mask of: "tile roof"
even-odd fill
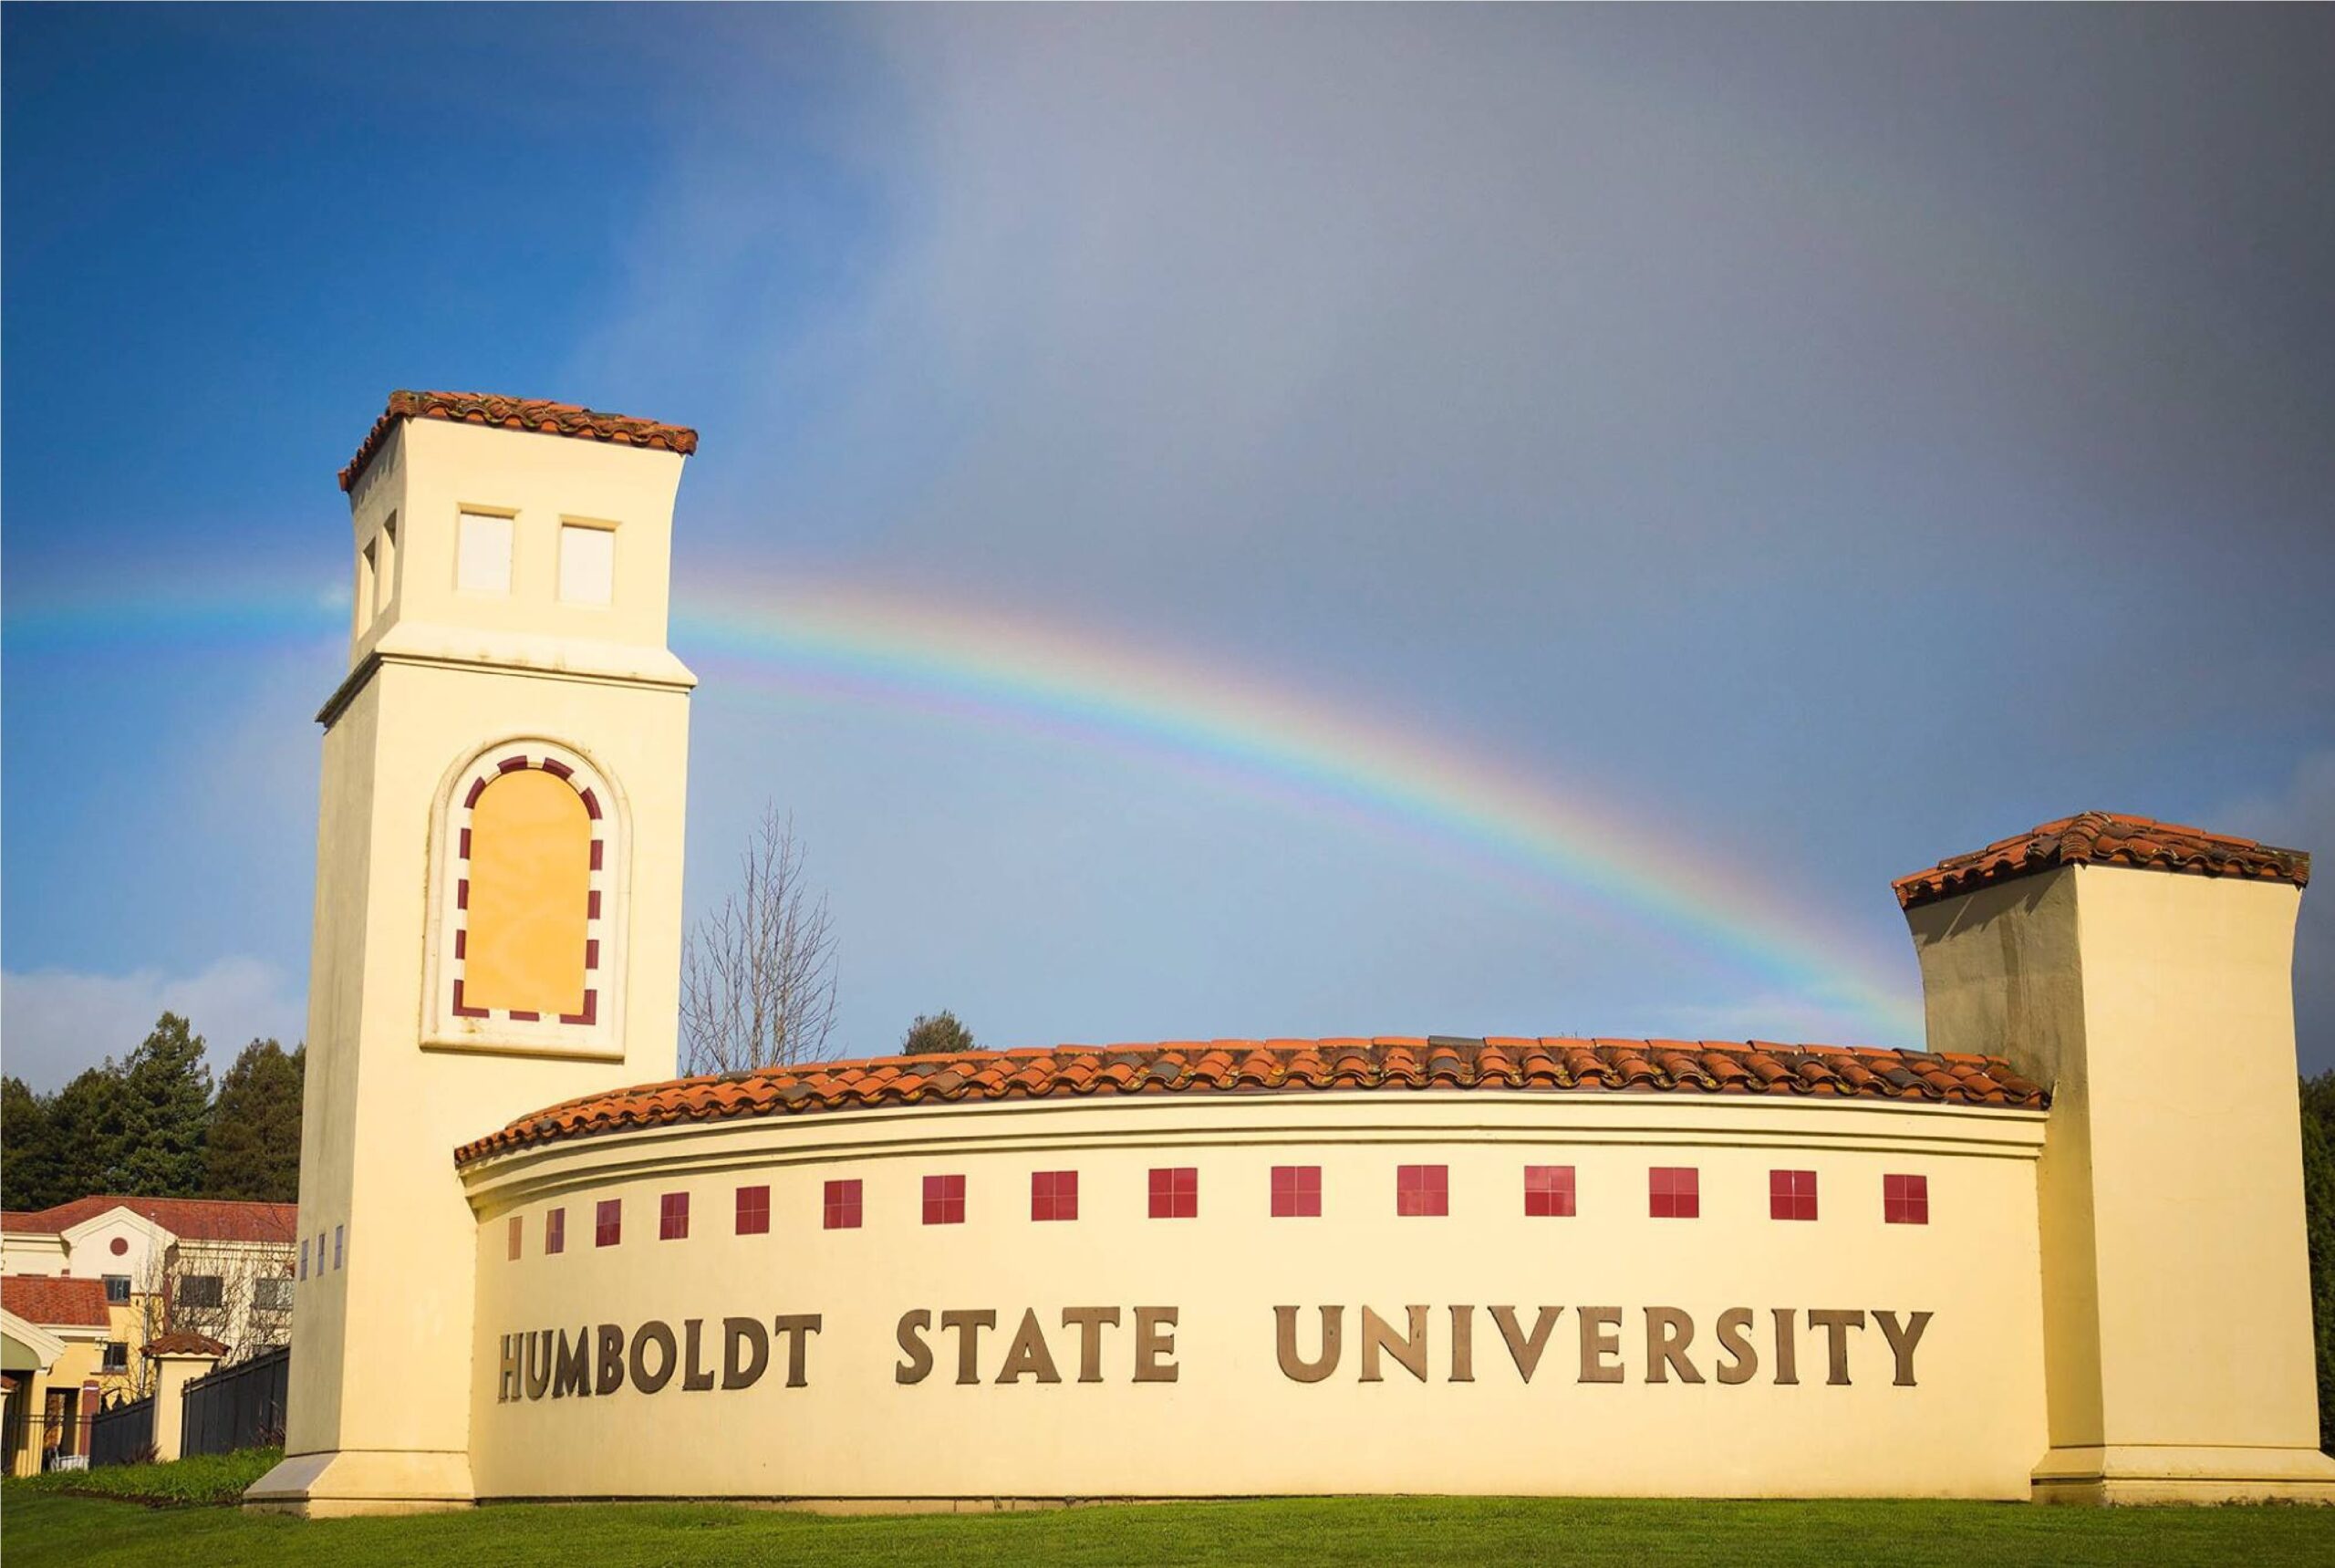
[[[43,1326],[109,1326],[110,1318],[102,1281],[96,1278],[10,1275],[0,1278],[0,1306],[26,1322]]]
[[[403,390],[392,391],[385,410],[338,476],[340,489],[348,492],[400,420],[426,418],[634,445],[688,455],[696,452],[699,439],[696,430],[633,417],[599,412],[576,404],[476,393]]]
[[[7,1231],[57,1234],[115,1209],[129,1209],[183,1241],[276,1242],[289,1243],[297,1239],[296,1205],[234,1200],[101,1196],[85,1197],[39,1211],[9,1211],[0,1217],[0,1228]]]
[[[141,1348],[141,1354],[150,1356],[182,1355],[223,1356],[229,1348],[224,1344],[201,1333],[189,1330],[178,1330],[158,1335],[146,1341]]]
[[[1898,879],[1892,884],[1902,908],[1911,908],[2016,877],[2073,864],[2113,865],[2216,876],[2233,876],[2308,886],[2310,858],[2307,852],[2267,846],[2252,840],[2137,816],[2088,811],[2058,820]]]
[[[746,1116],[835,1111],[885,1106],[1111,1094],[1382,1089],[1627,1090],[1864,1096],[1945,1104],[2043,1107],[2047,1094],[1999,1058],[1863,1048],[1655,1040],[1406,1037],[1403,1038],[1188,1042],[874,1058],[686,1078],[586,1096],[535,1113],[454,1151],[457,1165],[535,1144],[604,1131]]]

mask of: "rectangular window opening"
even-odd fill
[[[522,1216],[513,1215],[508,1221],[507,1257],[509,1261],[517,1261],[522,1257],[524,1235],[524,1220]]]
[[[561,603],[587,606],[606,606],[613,602],[614,529],[563,523],[559,534],[558,595]]]
[[[456,588],[461,592],[506,597],[511,590],[514,518],[464,511],[458,519]]]
[[[121,1275],[103,1275],[107,1302],[110,1304],[128,1304],[131,1298],[131,1282],[129,1276]]]
[[[546,1212],[545,1219],[544,1252],[547,1255],[555,1255],[564,1252],[565,1236],[565,1208],[554,1208]]]

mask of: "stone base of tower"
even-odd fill
[[[2278,1501],[2335,1505],[2335,1460],[2314,1449],[2296,1448],[2111,1446],[2053,1449],[2032,1473],[2032,1498],[2036,1502],[2088,1505],[2212,1504]]]
[[[247,1510],[316,1518],[403,1514],[467,1508],[475,1502],[468,1454],[459,1452],[367,1450],[342,1450],[289,1456],[244,1492],[242,1505]]]

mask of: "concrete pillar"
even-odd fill
[[[222,1356],[220,1348],[147,1351],[155,1363],[157,1371],[153,1428],[154,1457],[159,1463],[175,1460],[182,1456],[184,1396],[187,1384],[213,1371]]]

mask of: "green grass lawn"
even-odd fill
[[[1099,1507],[1029,1513],[834,1518],[715,1504],[509,1505],[410,1518],[308,1522],[215,1507],[163,1508],[61,1493],[51,1482],[0,1487],[0,1552],[13,1562],[220,1567],[293,1563],[638,1564],[993,1564],[1112,1567],[1132,1563],[1324,1564],[1704,1563],[1999,1564],[2326,1564],[2335,1562],[2335,1510],[2281,1508],[2090,1511],[2003,1504],[1879,1501],[1753,1502],[1485,1499],[1292,1500]],[[150,1479],[179,1467],[142,1467]],[[192,1477],[176,1492],[202,1490]]]

